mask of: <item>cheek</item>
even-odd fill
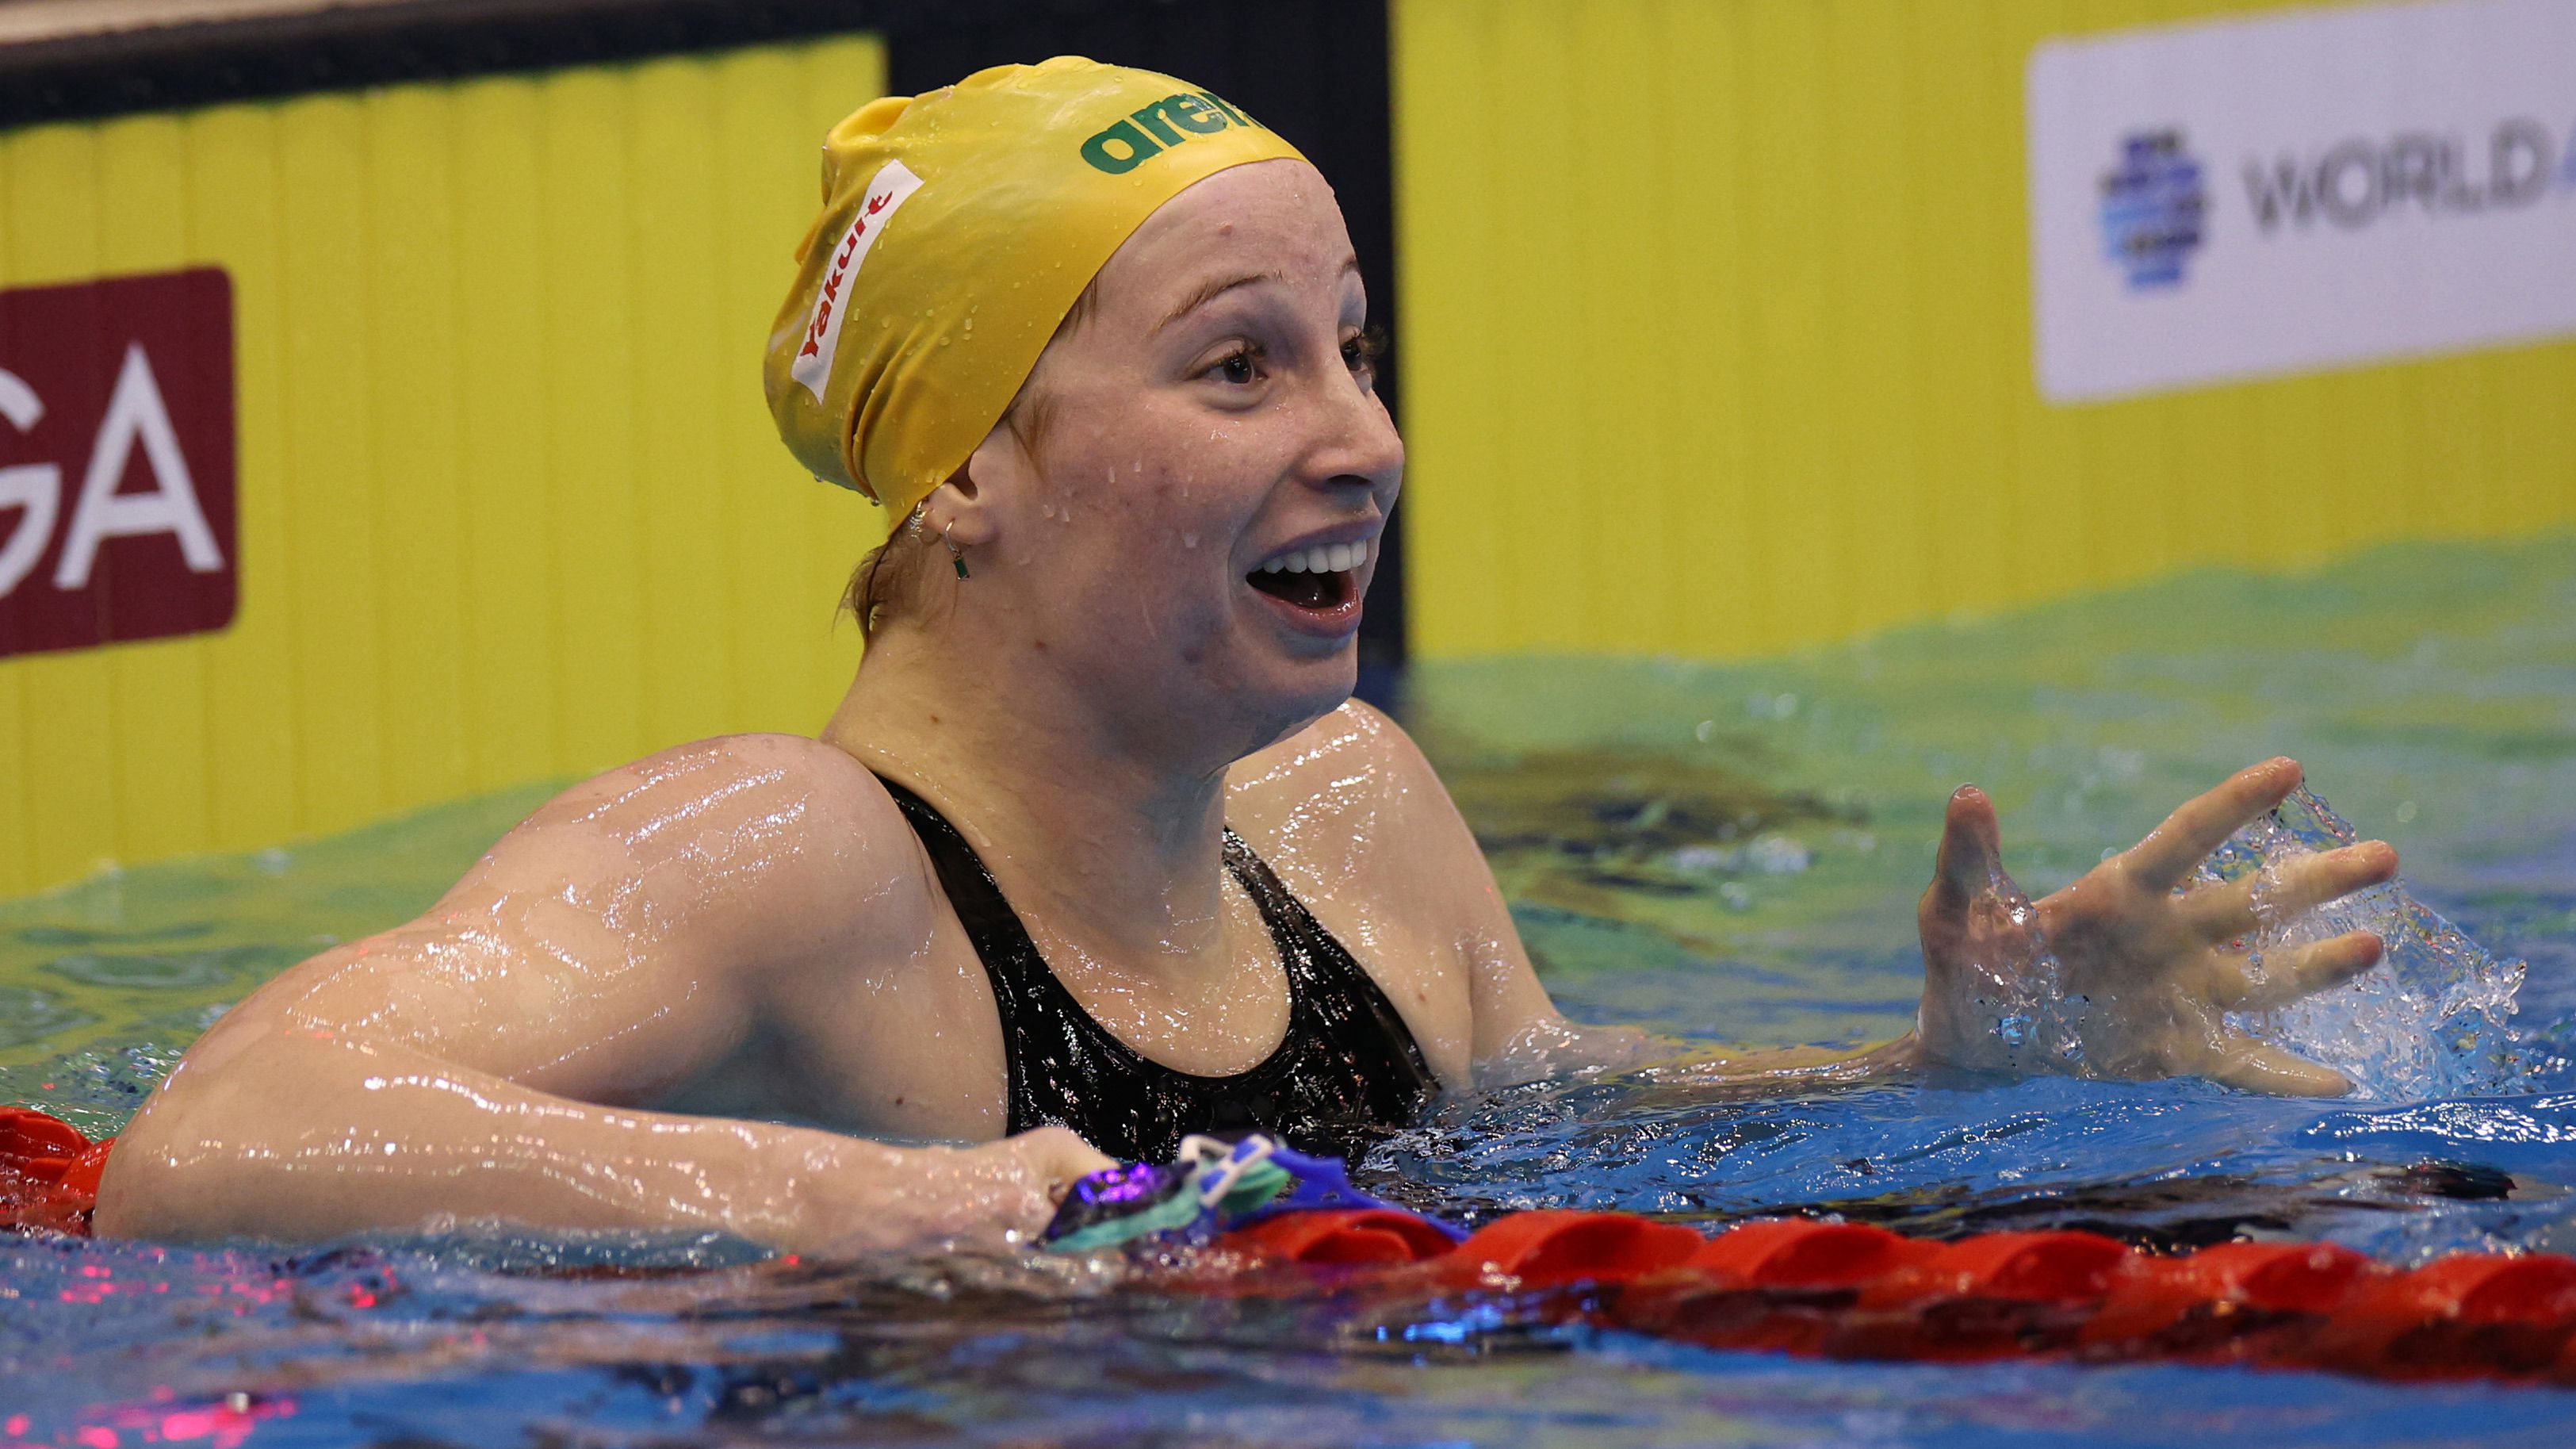
[[[1043,549],[1050,538],[1081,541],[1081,578],[1066,580],[1075,593],[1101,613],[1199,654],[1206,639],[1224,628],[1231,611],[1232,557],[1272,493],[1276,469],[1265,473],[1261,430],[1194,410],[1170,413],[1131,404],[1118,429],[1070,438],[1045,464],[1046,499],[1042,501],[1035,544]]]
[[[1227,558],[1252,511],[1244,488],[1223,474],[1228,459],[1220,453],[1204,453],[1150,478],[1138,477],[1128,499],[1136,508],[1133,537],[1154,552],[1173,556],[1189,566]]]

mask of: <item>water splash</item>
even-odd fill
[[[1917,1029],[1928,1039],[1951,1043],[1944,1055],[1956,1065],[2022,1076],[2054,1072],[2079,1076],[2126,1075],[2116,1063],[2096,1063],[2086,1051],[2087,1021],[2098,1005],[2085,995],[2068,991],[2065,968],[2051,950],[2035,904],[1998,864],[1990,868],[1987,884],[1970,904],[1961,936],[1949,948],[1963,968],[1951,979],[1929,976]]]
[[[2408,892],[2401,878],[2300,913],[2284,915],[2269,906],[2270,885],[2292,861],[2356,842],[2357,830],[2303,785],[2278,808],[2237,831],[2197,872],[2201,881],[2232,881],[2255,875],[2258,929],[2249,944],[2255,959],[2359,929],[2378,935],[2387,949],[2381,964],[2351,981],[2279,1009],[2230,1015],[2230,1024],[2346,1074],[2358,1095],[2377,1100],[2412,1100],[2514,1090],[2531,1074],[2510,1021],[2527,968],[2522,960],[2500,960]]]
[[[2295,861],[2357,842],[2358,833],[2322,799],[2302,785],[2280,806],[2236,831],[2195,873],[2191,887],[2254,879],[2257,928],[2243,943],[2256,972],[2268,958],[2359,929],[2379,936],[2386,949],[2381,963],[2352,980],[2279,1008],[2228,1014],[2227,1025],[2343,1073],[2362,1100],[2405,1101],[2533,1089],[2535,1057],[2509,1023],[2527,968],[2520,960],[2500,960],[2408,892],[2401,878],[2304,911],[2282,912],[2274,884]],[[1953,989],[1924,1009],[1951,1015],[1965,1028],[1941,1033],[1968,1043],[1959,1064],[2017,1074],[2136,1075],[2137,1067],[2087,1056],[2088,1024],[2120,1004],[2068,992],[2065,969],[2050,950],[2032,902],[1999,868],[1979,898],[1964,943],[1968,968]]]

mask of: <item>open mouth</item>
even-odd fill
[[[1320,613],[1331,612],[1357,600],[1357,569],[1368,559],[1367,541],[1345,544],[1318,545],[1273,557],[1247,576],[1247,582],[1256,590],[1299,609]]]

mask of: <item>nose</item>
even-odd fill
[[[1404,444],[1377,393],[1348,372],[1337,369],[1339,376],[1327,375],[1322,390],[1326,396],[1317,412],[1317,445],[1309,460],[1312,474],[1332,493],[1364,490],[1373,496],[1381,513],[1392,507],[1401,485],[1406,458]]]

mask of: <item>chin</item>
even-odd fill
[[[1273,724],[1264,745],[1289,737],[1339,708],[1350,699],[1357,683],[1357,652],[1355,640],[1325,658],[1300,662],[1297,667],[1280,671],[1270,690],[1264,691],[1274,703],[1268,713]]]
[[[1288,738],[1341,707],[1351,696],[1357,680],[1357,654],[1355,642],[1327,654],[1301,659],[1282,657],[1275,652],[1208,681],[1213,687],[1207,719],[1228,719],[1227,730],[1233,737],[1226,747],[1237,759]]]

